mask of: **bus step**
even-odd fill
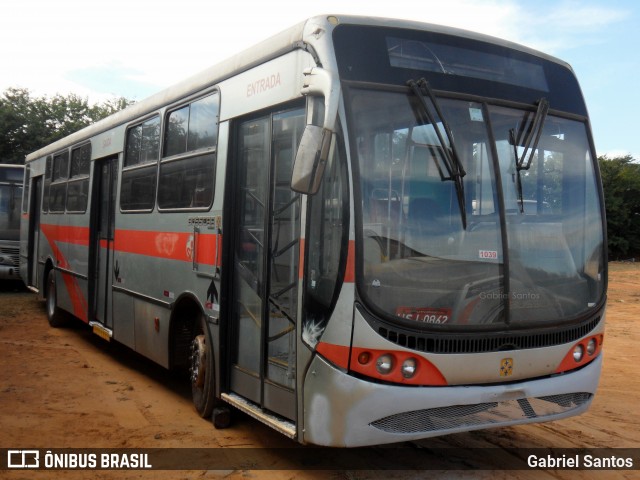
[[[113,331],[107,328],[98,322],[90,321],[89,324],[92,328],[93,333],[106,341],[110,341],[113,335]]]
[[[296,439],[296,427],[294,423],[275,414],[263,411],[258,405],[232,392],[230,393],[222,393],[221,396],[223,400],[252,417],[257,420],[274,429],[292,439]]]

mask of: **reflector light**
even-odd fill
[[[370,362],[371,356],[369,352],[361,352],[358,356],[358,361],[362,366]]]

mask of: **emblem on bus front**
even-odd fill
[[[512,358],[505,358],[501,360],[500,371],[500,376],[503,377],[507,377],[512,375],[513,373],[513,367],[514,363]]]

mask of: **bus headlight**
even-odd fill
[[[384,354],[379,356],[376,362],[376,367],[377,371],[381,374],[386,374],[390,373],[393,368],[393,359],[392,355],[388,354]]]
[[[586,350],[588,355],[591,356],[595,353],[597,347],[597,343],[596,338],[591,338],[587,344],[587,346]]]
[[[582,360],[584,353],[584,348],[581,344],[577,344],[574,349],[573,356],[574,360],[578,363]]]
[[[407,379],[412,378],[416,374],[417,368],[417,362],[415,358],[407,358],[403,363],[401,369],[402,376]]]

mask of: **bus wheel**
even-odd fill
[[[210,416],[216,403],[215,392],[215,375],[213,357],[213,352],[211,346],[211,340],[203,316],[200,315],[195,335],[191,344],[190,372],[190,376],[192,392],[192,400],[197,411],[201,417],[206,418]]]
[[[49,325],[55,328],[61,327],[65,325],[66,319],[63,312],[57,307],[57,294],[55,270],[50,269],[47,276],[46,285],[46,309]]]

